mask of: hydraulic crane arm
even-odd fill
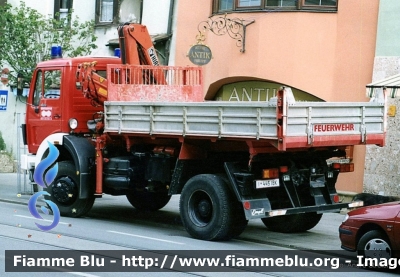
[[[121,50],[121,60],[122,64],[133,65],[142,65],[159,66],[159,61],[153,43],[146,27],[146,26],[139,24],[127,23],[118,27],[119,43]],[[107,80],[96,73],[96,63],[86,63],[79,66],[77,74],[77,82],[81,84],[82,91],[86,98],[92,99],[95,105],[102,105],[108,98],[108,84]],[[120,72],[114,72],[112,73],[115,78],[111,78],[113,82],[118,82],[120,77],[124,76],[124,82],[127,83],[141,84],[148,83],[150,79],[153,84],[165,84],[166,82],[162,72],[156,69],[143,71],[139,69],[140,70],[130,71],[128,70],[121,75]],[[122,66],[120,70],[124,70]]]
[[[159,64],[158,58],[150,36],[147,30],[146,26],[138,24],[126,24],[118,27],[119,40],[121,51],[121,56],[122,64],[139,65],[153,65],[158,66]]]

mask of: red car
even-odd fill
[[[400,201],[383,204],[363,207],[349,212],[342,223],[339,228],[339,235],[341,242],[341,247],[346,250],[351,251],[357,251],[359,255],[363,255],[366,257],[376,257],[387,258],[396,257],[400,258]]]

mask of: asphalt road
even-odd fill
[[[46,221],[42,222],[32,217],[25,203],[0,202],[0,250],[81,250],[87,253],[100,250],[142,250],[159,253],[168,253],[180,250],[225,250],[235,253],[244,250],[272,250],[315,249],[307,246],[319,246],[320,250],[339,250],[340,246],[337,236],[337,222],[344,215],[332,214],[324,218],[320,224],[309,232],[294,235],[274,233],[269,231],[259,222],[251,222],[243,234],[237,239],[226,242],[214,242],[202,241],[191,238],[186,232],[180,222],[177,203],[179,198],[174,196],[170,203],[163,209],[155,213],[145,213],[136,211],[124,197],[110,197],[98,200],[86,218],[62,218],[57,227],[47,232],[40,231],[34,223],[45,224],[52,221],[52,215],[43,216]],[[392,273],[370,271],[356,272],[334,272],[322,270],[315,272],[251,272],[247,271],[237,272],[183,272],[167,270],[155,273],[147,272],[135,273],[135,276],[279,276],[340,276],[390,276]],[[0,276],[47,276],[47,273],[5,273],[5,251],[0,251]],[[62,272],[50,274],[52,276],[116,276],[111,272]],[[117,272],[117,276],[132,276],[132,273]],[[327,252],[317,254],[319,258],[327,255],[332,258]],[[312,245],[306,242],[314,240]]]

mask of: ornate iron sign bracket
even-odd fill
[[[204,41],[204,35],[201,33],[208,29],[216,35],[221,36],[227,34],[236,41],[236,46],[241,47],[240,52],[244,53],[245,49],[246,27],[255,22],[255,20],[245,20],[237,18],[227,18],[226,13],[224,16],[220,16],[216,18],[209,18],[208,20],[200,22],[198,26],[199,33],[200,33],[197,37],[198,42]]]

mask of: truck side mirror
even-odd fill
[[[18,73],[17,78],[17,95],[20,96],[23,94],[24,80],[24,79],[21,73]]]

